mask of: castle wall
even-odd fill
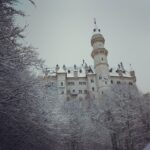
[[[124,84],[135,85],[136,84],[134,80],[134,77],[130,77],[116,76],[111,76],[110,79],[110,83],[113,84]]]
[[[74,78],[74,77],[72,78],[67,78],[67,96],[70,97],[74,97],[78,98],[76,97],[80,98],[78,97],[82,98],[85,98],[89,89],[88,88],[87,78],[85,77],[78,77]]]

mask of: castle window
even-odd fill
[[[94,83],[94,81],[95,80],[91,79],[91,83]]]
[[[86,85],[86,82],[79,82],[79,85]]]
[[[105,81],[105,84],[107,84],[107,81]]]
[[[79,94],[82,94],[82,90],[79,90]]]
[[[93,92],[95,90],[93,86],[92,89]]]
[[[112,72],[113,71],[112,67],[109,71],[110,72]]]
[[[104,94],[102,90],[102,96]]]
[[[82,70],[80,68],[79,72],[82,73]]]
[[[73,92],[75,92],[75,89],[73,89]]]
[[[68,73],[70,73],[70,70],[68,70]]]
[[[72,82],[68,82],[68,85],[74,85],[76,83]]]
[[[47,83],[47,87],[50,87],[54,85],[53,81],[52,83],[51,81],[48,85]]]
[[[119,81],[117,81],[117,84],[121,84],[121,82]]]
[[[63,86],[63,82],[61,82],[61,86]]]
[[[113,80],[111,80],[111,84],[113,84]]]
[[[103,79],[101,78],[103,77],[99,76],[99,80]]]
[[[129,85],[133,85],[133,83],[131,82],[129,82]]]
[[[103,57],[101,59],[103,62]]]

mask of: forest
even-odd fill
[[[57,87],[48,87],[46,82],[41,78],[38,77],[34,72],[42,71],[44,68],[44,61],[41,59],[33,46],[23,44],[22,39],[25,39],[24,31],[26,27],[21,27],[17,25],[16,16],[27,17],[22,10],[18,10],[15,6],[20,0],[0,0],[0,150],[142,150],[150,141],[150,94],[144,94],[135,87],[129,88],[129,85],[123,85],[113,86],[111,92],[104,94],[102,100],[88,98],[84,100],[76,99],[65,100],[57,98]],[[31,5],[36,5],[33,0],[28,0]]]

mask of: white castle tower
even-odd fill
[[[95,27],[93,31],[93,35],[91,39],[91,45],[93,48],[91,55],[94,60],[94,67],[96,75],[96,81],[98,93],[100,94],[100,95],[104,93],[102,92],[108,88],[110,83],[109,72],[109,67],[107,59],[108,51],[104,48],[105,40],[103,36],[100,32],[100,28],[99,30],[96,23],[96,20],[94,20]]]

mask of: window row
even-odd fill
[[[75,85],[75,82],[69,82],[66,84],[71,85]],[[79,82],[79,85],[86,85],[86,82]]]
[[[121,84],[121,81],[117,81],[116,83],[119,84]],[[133,83],[131,82],[127,83],[130,85],[133,85]],[[111,84],[113,84],[114,82],[115,81],[111,80]]]
[[[79,82],[79,85],[86,85],[86,82]],[[73,82],[69,82],[66,84],[71,85],[75,85],[75,83]],[[121,81],[116,81],[117,84],[121,84]],[[64,83],[62,82],[59,84],[62,86],[64,86]],[[52,83],[48,86],[53,86],[55,84]],[[133,85],[133,83],[131,82],[129,82],[129,85]],[[113,82],[115,81],[111,80],[111,84],[115,83]],[[91,80],[91,82],[94,82],[94,80]],[[105,84],[107,84],[107,81],[105,81]]]
[[[81,82],[80,80],[79,85],[86,85],[86,82]],[[75,85],[75,82],[69,82],[66,84],[71,85]],[[64,83],[62,82],[59,84],[62,86],[64,86]],[[94,81],[95,80],[91,79],[91,83],[94,83]]]
[[[75,83],[73,82],[69,82],[66,84],[71,85],[75,85]]]
[[[86,85],[86,82],[79,82],[79,85]]]
[[[81,94],[87,94],[88,93],[87,90],[78,90],[78,93]],[[72,92],[69,90],[67,90],[67,94],[70,94]],[[77,91],[74,89],[71,91],[74,93]]]
[[[54,82],[51,82],[47,84],[46,87],[50,87],[54,86]]]
[[[79,82],[79,85],[86,85],[86,82]],[[75,85],[75,83],[73,82],[68,82],[68,85]],[[54,85],[53,81],[52,83],[51,83],[48,85],[47,86],[49,87]],[[116,81],[117,84],[121,84],[121,81]],[[62,82],[59,84],[62,86],[64,86],[64,83]],[[133,83],[131,82],[129,82],[129,85],[133,85]],[[113,82],[115,81],[111,80],[111,84],[115,83]],[[91,80],[91,82],[94,82],[94,80]],[[105,81],[105,84],[107,84],[107,81]]]
[[[87,94],[89,92],[86,90],[78,90],[78,93],[81,94]],[[67,90],[67,94],[70,94],[72,92],[69,90]],[[72,93],[75,93],[77,91],[74,89],[73,88]],[[95,89],[96,88],[92,87],[92,91],[95,91]],[[64,91],[62,91],[61,94],[64,94]]]
[[[75,85],[75,82],[69,82],[66,84],[71,85]],[[79,82],[79,85],[86,85],[86,82]],[[95,80],[91,79],[91,83],[94,83],[94,81]],[[62,87],[64,85],[62,81],[61,84]]]

